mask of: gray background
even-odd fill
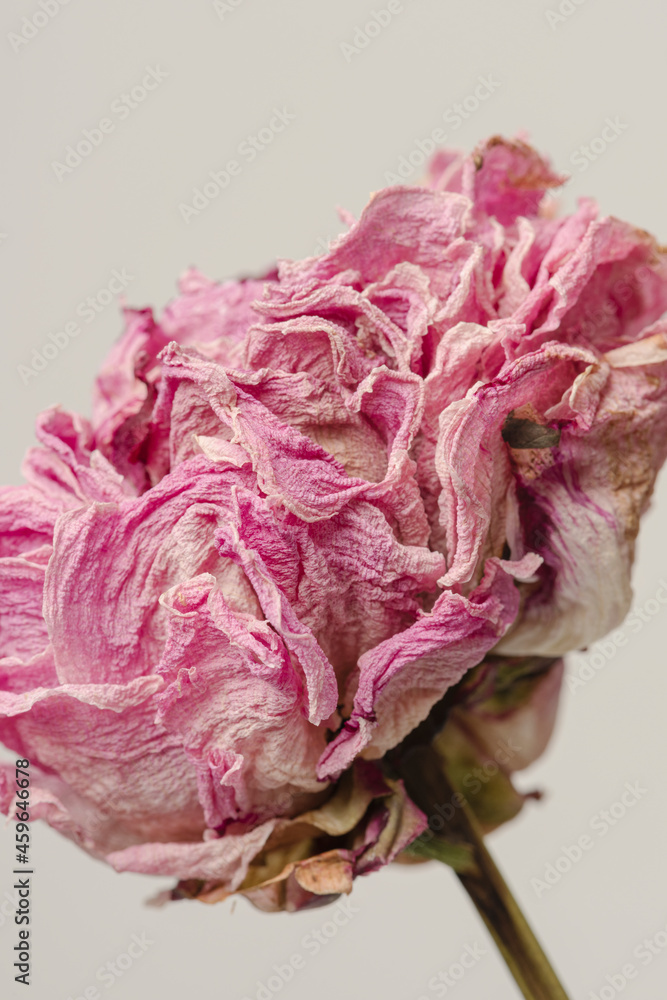
[[[557,3],[407,0],[380,34],[347,61],[341,48],[370,17],[373,3],[238,0],[226,11],[205,0],[180,5],[148,0],[70,0],[24,45],[11,44],[9,35],[40,10],[37,0],[5,0],[0,21],[3,154],[0,196],[0,280],[2,284],[2,482],[20,482],[19,466],[37,413],[54,402],[87,414],[92,377],[122,325],[114,302],[89,323],[77,316],[78,304],[105,288],[113,270],[127,269],[129,304],[162,308],[174,293],[177,276],[192,263],[214,279],[257,271],[276,258],[309,256],[339,229],[335,205],[357,212],[399,162],[438,126],[448,132],[448,144],[470,149],[482,137],[525,129],[560,169],[573,173],[561,199],[567,211],[582,193],[596,196],[603,211],[624,217],[667,241],[664,105],[664,10],[658,0],[568,2],[556,22]],[[114,873],[41,824],[34,828],[34,1000],[73,1000],[97,982],[101,996],[122,1000],[148,997],[250,998],[297,951],[306,965],[274,995],[290,1000],[435,997],[428,980],[455,963],[467,944],[487,951],[446,996],[508,1000],[519,995],[452,873],[437,866],[393,867],[354,884],[352,916],[315,956],[302,940],[332,919],[327,908],[295,915],[262,915],[242,900],[211,907],[186,902],[154,910],[143,903],[167,881]],[[565,692],[556,738],[542,761],[521,777],[522,787],[544,787],[547,797],[491,838],[491,847],[573,996],[589,1000],[629,961],[639,972],[621,991],[628,1000],[656,1000],[667,978],[667,948],[644,965],[634,948],[667,928],[667,876],[664,859],[667,801],[664,787],[667,613],[661,609],[576,693]],[[178,207],[237,151],[245,137],[267,125],[276,106],[296,117],[201,214],[186,224]],[[539,897],[532,884],[623,792],[625,782],[641,782],[646,794],[558,883]],[[644,523],[634,580],[637,605],[653,599],[666,575],[667,480],[663,477]],[[51,164],[105,116],[115,120],[115,130],[71,173],[59,180]],[[26,384],[19,372],[57,331],[78,318],[81,332]],[[9,998],[26,995],[12,980],[14,925],[0,904],[0,991]],[[168,76],[124,121],[109,112],[114,101],[141,81],[150,65]],[[96,980],[96,970],[125,951],[134,933],[153,942],[109,989]],[[442,115],[473,93],[481,75],[496,80],[494,93],[456,129]],[[602,133],[608,116],[626,127],[584,172],[575,151]],[[0,829],[0,898],[11,887],[12,828]]]

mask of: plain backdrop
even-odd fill
[[[121,329],[119,304],[105,293],[114,270],[125,274],[127,303],[161,310],[176,291],[176,278],[191,264],[216,279],[260,271],[277,258],[311,256],[340,230],[336,205],[356,213],[437,127],[447,132],[447,144],[470,150],[482,137],[523,131],[572,178],[562,191],[562,210],[571,210],[579,194],[595,195],[603,211],[629,220],[667,242],[667,133],[664,126],[664,7],[658,0],[550,2],[457,0],[404,0],[365,46],[358,31],[387,3],[237,0],[232,3],[111,0],[4,0],[0,21],[3,156],[0,191],[2,482],[20,483],[20,465],[38,412],[55,402],[88,414],[92,376]],[[410,1000],[448,995],[460,1000],[512,1000],[519,995],[475,912],[447,868],[395,866],[356,882],[347,922],[315,952],[311,936],[331,920],[332,909],[265,916],[242,900],[209,907],[189,901],[151,909],[144,901],[169,884],[168,880],[116,874],[40,823],[33,828],[33,1000],[73,1000],[94,986],[114,1000],[195,997],[211,1000],[264,997]],[[519,779],[523,788],[541,786],[546,797],[490,838],[490,847],[573,996],[657,1000],[667,980],[667,915],[665,735],[667,614],[663,604],[585,686],[563,695],[557,732],[544,758]],[[653,602],[667,576],[667,480],[663,476],[644,522],[633,577],[637,606]],[[641,784],[641,797],[556,884],[539,894],[533,884],[623,793],[626,782]],[[290,120],[210,203],[187,221],[180,206],[229,161],[248,137],[268,127],[276,109]],[[10,915],[13,828],[0,829],[0,993],[9,1000],[27,995],[13,980],[14,923]],[[66,172],[56,165],[105,116],[114,124],[91,154]],[[72,321],[81,330],[33,376],[22,370]],[[126,952],[133,935],[144,936],[145,950],[119,975],[96,981],[96,971]],[[480,957],[453,987],[428,982],[455,965],[467,945]],[[152,70],[154,86],[144,101],[122,113],[117,102]],[[260,989],[297,952],[306,962],[289,982]],[[629,962],[637,973],[620,988],[619,970]],[[580,151],[603,133],[614,140],[594,143],[595,160]],[[471,100],[482,77],[487,83],[485,100]],[[85,311],[91,296],[99,313]],[[641,945],[656,940],[654,955]]]

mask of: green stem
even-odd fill
[[[410,853],[435,858],[451,865],[484,921],[526,1000],[569,1000],[544,952],[486,847],[481,830],[468,804],[463,800],[448,828],[428,842],[418,840],[410,847]],[[454,790],[443,770],[443,761],[431,747],[419,746],[410,750],[400,763],[400,771],[409,794],[428,816],[436,815],[434,805],[452,800]]]

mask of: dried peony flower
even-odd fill
[[[126,310],[127,326],[97,380],[92,422],[57,408],[42,414],[24,469],[27,485],[0,492],[2,615],[0,739],[32,764],[31,812],[117,869],[171,876],[180,883],[173,895],[215,900],[239,890],[265,909],[296,909],[350,890],[353,878],[388,863],[425,830],[426,821],[385,757],[441,706],[445,708],[434,744],[465,792],[468,770],[493,760],[496,741],[518,734],[515,753],[471,805],[487,830],[515,814],[524,800],[511,786],[511,773],[541,753],[552,727],[565,652],[592,643],[622,620],[629,606],[634,539],[667,448],[667,262],[651,236],[613,218],[600,218],[588,199],[570,216],[557,218],[547,192],[563,180],[524,142],[493,138],[468,157],[444,151],[434,156],[426,186],[382,189],[324,256],[281,265],[262,279],[213,283],[191,270],[158,323],[149,310]],[[13,809],[13,768],[0,773],[0,806]]]

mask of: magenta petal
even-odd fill
[[[322,791],[313,771],[324,744],[324,732],[308,722],[305,710],[307,702],[300,674],[286,646],[265,621],[234,611],[215,586],[214,578],[202,576],[174,589],[163,599],[171,613],[169,635],[159,671],[169,686],[159,695],[157,720],[180,739],[197,769],[198,779],[208,804],[207,823],[215,828],[231,819],[256,814],[271,815],[287,798]]]
[[[217,522],[229,508],[232,485],[244,480],[244,472],[217,469],[201,457],[183,466],[139,499],[129,499],[112,504],[97,503],[69,512],[58,521],[53,556],[46,573],[44,614],[54,647],[61,682],[124,682],[156,668],[165,636],[165,612],[158,603],[160,595],[171,586],[198,573],[203,564],[225,573],[225,568],[215,556],[214,535]]]
[[[181,879],[195,878],[222,882],[230,892],[240,887],[252,858],[262,849],[277,821],[270,820],[243,834],[227,834],[222,838],[199,842],[181,843],[144,843],[107,854],[107,861],[118,871],[132,871],[147,874],[166,875]]]
[[[430,613],[422,615],[414,625],[380,644],[359,660],[359,683],[352,714],[320,759],[317,772],[323,777],[332,777],[348,766],[350,761],[368,746],[371,757],[378,757],[397,743],[425,718],[430,709],[467,670],[478,663],[506,630],[517,614],[519,599],[512,574],[528,575],[536,569],[536,559],[528,557],[521,566],[510,567],[497,560],[490,560],[480,586],[467,598],[449,591],[442,593]]]

